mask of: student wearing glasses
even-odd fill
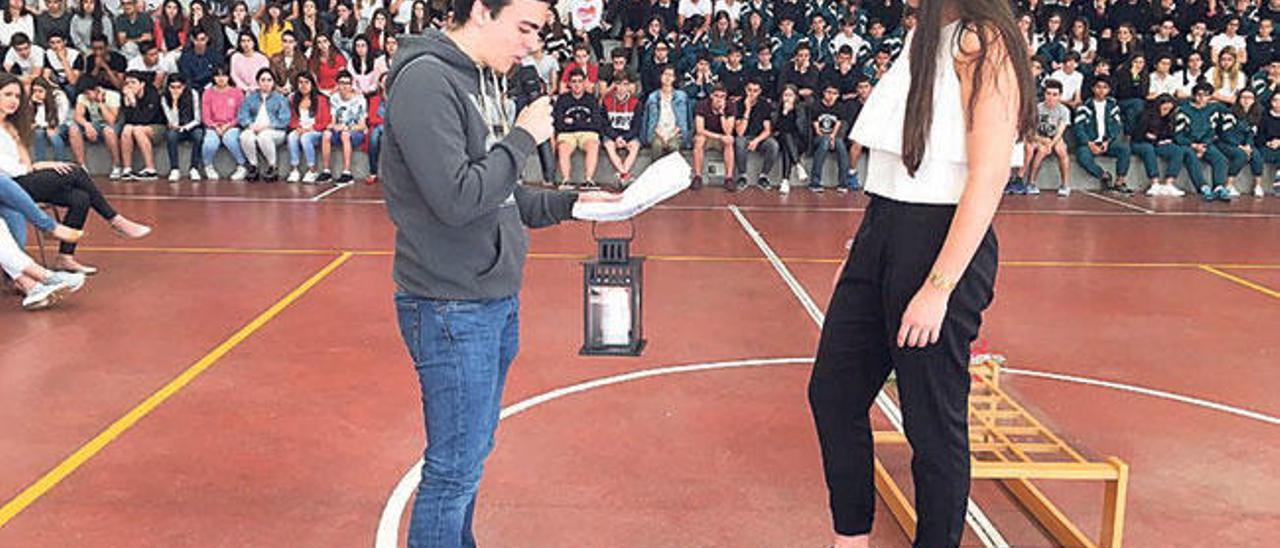
[[[351,73],[343,69],[337,75],[337,92],[330,97],[331,122],[322,141],[322,160],[325,170],[320,179],[325,180],[331,177],[329,169],[332,149],[332,145],[340,143],[342,147],[342,174],[335,182],[342,184],[350,183],[353,179],[350,167],[351,163],[352,148],[359,145],[364,140],[367,123],[367,99],[355,90]]]

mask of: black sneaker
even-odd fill
[[[247,167],[246,181],[252,182],[256,182],[260,180],[260,175],[257,166],[250,163]]]
[[[278,177],[275,166],[270,166],[266,168],[263,180],[268,183],[272,183],[278,181]]]
[[[136,173],[135,179],[140,180],[154,180],[158,179],[158,173],[154,170],[148,169],[144,169]]]
[[[724,177],[723,182],[723,186],[724,190],[731,192],[735,192],[743,185],[745,185],[745,179],[741,178],[736,180],[730,177]]]
[[[327,182],[332,179],[332,175],[330,170],[324,170],[316,179],[317,182]]]
[[[1112,174],[1104,171],[1103,175],[1100,178],[1100,186],[1103,191],[1118,191],[1118,189],[1114,186]]]
[[[341,175],[336,181],[339,184],[344,184],[351,183],[354,179],[353,175],[348,171],[344,171]]]
[[[772,188],[772,184],[768,177],[762,176],[758,180],[758,186],[764,190],[768,190]]]
[[[690,190],[697,190],[701,189],[703,185],[703,181],[701,175],[695,175],[691,181]]]

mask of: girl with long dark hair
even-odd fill
[[[305,72],[296,75],[293,86],[295,91],[291,100],[291,109],[292,113],[287,140],[291,166],[291,170],[286,180],[292,182],[316,183],[319,175],[315,168],[316,164],[316,148],[323,136],[323,132],[330,125],[330,109],[327,96],[319,92],[312,75]],[[304,156],[308,167],[305,176],[299,172],[299,166]]]
[[[1146,191],[1147,196],[1182,196],[1186,194],[1173,184],[1179,173],[1188,163],[1191,150],[1175,141],[1175,127],[1176,105],[1174,98],[1168,94],[1159,96],[1151,102],[1141,116],[1132,136],[1132,149],[1134,154],[1138,156],[1150,181],[1150,185]],[[1164,160],[1166,165],[1162,181],[1160,170],[1160,160]]]
[[[63,223],[72,229],[83,229],[90,208],[107,221],[116,233],[127,238],[141,238],[152,232],[150,227],[132,221],[115,211],[82,167],[66,162],[33,162],[28,152],[32,137],[32,111],[21,82],[12,74],[0,72],[0,116],[4,120],[0,124],[0,173],[13,179],[37,202],[46,202],[69,208]],[[53,268],[90,275],[97,273],[97,268],[79,263],[74,256],[77,243],[63,241]]]
[[[970,479],[968,424],[969,344],[976,338],[983,312],[993,299],[998,249],[991,223],[1008,176],[1014,141],[1031,137],[1035,120],[1035,97],[1025,45],[1007,0],[908,0],[918,11],[918,27],[907,38],[906,51],[877,84],[855,125],[851,138],[869,149],[866,191],[872,198],[844,265],[837,275],[809,387],[809,398],[819,437],[834,524],[835,548],[866,547],[875,508],[872,437],[868,412],[891,371],[896,371],[898,392],[913,453],[912,464],[917,516],[915,547],[955,547],[964,530]]]
[[[69,99],[63,91],[42,76],[34,78],[30,88],[31,102],[34,110],[33,123],[33,141],[35,158],[42,160],[49,158],[63,162],[67,157],[66,145],[71,121],[71,108]]]
[[[1228,188],[1235,188],[1234,179],[1248,164],[1252,178],[1252,185],[1254,197],[1263,198],[1265,193],[1261,180],[1264,168],[1263,156],[1254,146],[1254,141],[1262,114],[1262,108],[1257,99],[1257,95],[1252,89],[1244,88],[1237,92],[1236,101],[1231,107],[1232,120],[1219,142],[1215,144],[1227,158],[1229,163],[1227,183]]]
[[[780,150],[782,175],[779,191],[784,194],[789,193],[793,168],[802,171],[802,155],[809,147],[809,137],[812,130],[806,104],[800,96],[796,87],[787,83],[782,89],[778,106],[775,110],[771,128],[776,132]]]
[[[75,49],[84,52],[90,50],[92,37],[100,35],[114,38],[112,20],[106,13],[98,0],[80,0],[79,7],[71,21],[70,31],[70,40]]]

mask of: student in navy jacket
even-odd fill
[[[587,92],[589,84],[585,72],[579,68],[574,68],[568,74],[569,92],[556,97],[553,112],[553,119],[556,132],[558,161],[562,183],[569,183],[571,175],[571,159],[574,152],[580,149],[584,152],[584,187],[594,186],[594,179],[600,146],[601,114],[599,103],[595,96]]]

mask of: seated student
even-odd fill
[[[320,174],[316,169],[316,147],[324,137],[324,132],[330,125],[330,109],[327,96],[319,92],[312,75],[306,71],[296,75],[293,84],[294,92],[291,100],[292,114],[287,141],[292,169],[287,178],[288,182],[316,183]],[[305,175],[300,175],[298,167],[303,156],[305,157],[307,168]]]
[[[0,225],[7,225],[10,234],[15,241],[25,243],[27,239],[26,224],[30,223],[47,236],[62,242],[77,243],[85,233],[81,230],[72,228],[59,222],[36,203],[22,186],[7,176],[0,175]]]
[[[748,184],[747,173],[747,162],[749,154],[756,153],[761,155],[763,162],[758,178],[758,184],[763,190],[771,187],[769,176],[779,155],[779,145],[772,135],[772,124],[773,110],[771,102],[761,95],[761,87],[758,82],[748,81],[745,86],[745,96],[738,107],[740,114],[735,123],[734,157],[736,164],[734,170],[738,176],[736,187],[744,187]]]
[[[258,50],[257,39],[252,33],[242,32],[238,38],[238,49],[230,58],[230,69],[233,81],[240,90],[247,95],[251,93],[258,88],[256,78],[262,69],[270,67],[270,60]]]
[[[616,47],[611,51],[610,58],[610,63],[599,67],[599,75],[598,88],[595,94],[599,97],[604,97],[610,93],[611,87],[617,77],[629,71],[627,64],[629,53],[627,49],[620,47]]]
[[[263,180],[267,182],[275,182],[278,178],[276,170],[277,148],[284,143],[291,115],[288,100],[275,89],[275,78],[269,68],[262,68],[257,75],[258,89],[246,95],[237,113],[237,122],[241,128],[240,136],[240,144],[248,166],[247,181]],[[258,154],[263,156],[263,169],[259,169]]]
[[[11,38],[8,51],[3,56],[3,67],[6,72],[18,75],[24,84],[29,86],[32,80],[44,73],[46,55],[44,49],[32,43],[29,36],[23,32],[17,32]]]
[[[711,68],[711,60],[703,53],[697,57],[692,71],[685,75],[683,89],[690,101],[695,105],[709,97],[711,91],[718,83],[718,78]]]
[[[580,42],[574,46],[572,60],[563,67],[560,77],[560,93],[565,94],[569,92],[568,85],[573,69],[580,69],[591,93],[595,92],[599,79],[599,67],[590,60],[590,48],[587,44]]]
[[[308,71],[308,64],[307,59],[298,43],[297,37],[293,30],[285,30],[281,36],[281,51],[270,57],[270,67],[280,82],[280,91],[287,95],[292,96],[297,76]]]
[[[90,74],[80,77],[73,116],[74,123],[69,130],[69,137],[72,153],[76,163],[86,166],[84,143],[104,142],[110,154],[112,165],[110,179],[119,179],[121,175],[121,163],[119,144],[117,137],[120,125],[119,110],[121,102],[120,92],[104,88],[98,79]]]
[[[1264,158],[1254,144],[1257,128],[1262,115],[1263,106],[1257,101],[1255,91],[1246,88],[1238,92],[1236,101],[1231,108],[1231,119],[1225,132],[1218,141],[1218,147],[1228,159],[1228,188],[1234,188],[1233,179],[1242,171],[1245,164],[1249,165],[1253,182],[1252,186],[1254,197],[1261,198],[1266,195],[1261,180],[1264,169]]]
[[[1066,54],[1061,67],[1052,73],[1049,78],[1056,80],[1063,86],[1061,101],[1069,109],[1078,106],[1081,102],[1081,92],[1085,75],[1077,69],[1079,64],[1079,54],[1073,51]],[[1145,97],[1146,85],[1145,79],[1141,86],[1135,86],[1139,89],[1137,97]]]
[[[569,184],[572,175],[571,160],[575,151],[580,150],[584,151],[584,188],[593,188],[599,153],[602,125],[600,104],[596,97],[587,92],[593,85],[588,82],[585,72],[580,69],[570,70],[568,77],[568,92],[556,98],[553,107],[553,119],[556,136],[558,164],[562,183]]]
[[[838,170],[837,176],[848,173],[848,149],[843,145],[848,133],[847,120],[849,119],[848,104],[839,100],[839,89],[831,82],[824,86],[820,101],[815,102],[811,108],[813,136],[811,152],[813,162],[809,183],[810,191],[821,193],[824,189],[821,180],[827,154],[835,152]]]
[[[134,72],[142,75],[145,83],[158,91],[163,89],[169,75],[179,73],[176,62],[161,54],[160,48],[154,42],[144,42],[139,45],[141,54],[133,59],[127,64],[127,72]]]
[[[693,167],[693,177],[691,189],[696,190],[702,187],[702,172],[706,148],[719,148],[722,152],[725,171],[723,186],[725,190],[732,192],[737,190],[737,183],[734,178],[735,163],[734,158],[734,145],[735,141],[733,133],[737,117],[737,106],[728,101],[727,92],[722,85],[717,84],[712,90],[710,96],[697,103],[694,108]]]
[[[44,268],[28,255],[12,234],[5,223],[0,223],[0,268],[11,279],[23,295],[22,308],[28,311],[42,310],[54,305],[70,294],[80,289],[85,281],[85,275],[81,273],[63,272]]]
[[[367,145],[367,153],[369,172],[365,182],[368,185],[376,184],[378,179],[379,164],[378,159],[380,154],[381,142],[384,131],[384,124],[386,112],[385,85],[387,75],[384,71],[379,80],[378,93],[369,99],[368,112],[368,127],[369,137]],[[389,43],[397,39],[389,35],[385,40]]]
[[[1190,152],[1189,148],[1175,143],[1176,127],[1176,103],[1172,96],[1162,95],[1150,104],[1140,117],[1132,141],[1132,152],[1138,156],[1150,181],[1150,185],[1146,191],[1146,196],[1182,196],[1186,193],[1177,188],[1174,184],[1180,170],[1189,163],[1187,157]],[[1160,158],[1166,161],[1162,182],[1159,163]]]
[[[80,73],[76,66],[81,57],[81,53],[76,49],[67,47],[67,41],[66,34],[56,28],[49,32],[48,41],[49,47],[45,50],[44,71],[44,76],[60,88],[69,98],[75,91],[75,84],[79,77]]]
[[[789,193],[793,166],[797,173],[797,180],[805,178],[804,168],[801,164],[802,155],[809,147],[811,127],[807,104],[801,100],[795,86],[783,86],[772,124],[779,146],[782,163],[781,170],[782,180],[779,186],[779,192],[783,194]]]
[[[10,101],[0,100],[0,115],[2,119],[0,135],[0,174],[12,178],[35,202],[46,202],[66,207],[65,224],[72,229],[83,230],[90,207],[99,214],[119,234],[128,238],[141,238],[150,233],[151,228],[129,220],[113,209],[86,171],[78,166],[62,162],[32,162],[26,151],[31,138],[31,126],[24,121],[25,99],[21,82],[12,74],[0,73],[0,96],[15,99]],[[63,241],[54,264],[56,269],[92,275],[97,272],[96,268],[79,263],[74,256],[76,245],[73,241]]]
[[[1280,197],[1280,93],[1275,93],[1270,96],[1268,107],[1260,117],[1257,126],[1257,131],[1253,141],[1264,162],[1277,168],[1273,182],[1272,191],[1273,195]]]
[[[745,87],[749,73],[742,61],[743,55],[741,50],[736,46],[729,46],[726,60],[717,73],[718,80],[725,86],[731,101],[740,101],[745,94]]]
[[[219,148],[225,146],[233,158],[237,166],[229,178],[233,181],[242,181],[247,174],[244,155],[240,143],[240,129],[238,125],[238,112],[245,96],[239,89],[231,85],[231,78],[226,67],[219,65],[213,71],[212,84],[203,91],[201,99],[201,116],[205,131],[201,152],[206,178],[210,180],[217,180],[221,177],[214,166],[215,156]]]
[[[204,28],[196,27],[191,31],[188,47],[184,48],[177,62],[178,73],[182,75],[189,88],[199,91],[211,84],[214,68],[222,63],[223,53],[215,50],[210,42],[211,32]]]
[[[181,177],[178,145],[182,142],[190,142],[192,146],[189,164],[189,177],[191,181],[200,181],[203,164],[200,150],[204,141],[204,130],[201,125],[202,115],[199,93],[193,88],[188,86],[181,75],[173,74],[169,78],[162,96],[161,105],[166,122],[166,149],[168,156],[170,169],[168,180],[178,182]]]
[[[670,152],[677,151],[688,144],[692,137],[688,98],[683,91],[674,88],[676,78],[674,66],[665,66],[660,74],[660,87],[649,94],[645,102],[644,128],[642,135],[642,141],[651,147],[654,160]]]
[[[857,171],[864,147],[858,143],[850,131],[848,138],[849,142],[849,170],[845,185],[840,189],[846,189],[850,191],[858,191],[861,187]],[[871,84],[866,78],[859,76],[854,85],[855,92],[853,98],[848,101],[852,115],[849,122],[849,127],[852,128],[856,122],[869,98],[872,90]]]
[[[109,49],[107,36],[99,35],[94,35],[91,40],[91,46],[87,53],[79,58],[73,67],[83,75],[95,77],[101,86],[117,91],[123,86],[123,77],[127,67],[127,60],[123,55],[116,51]]]
[[[806,100],[812,100],[819,95],[824,84],[821,80],[821,71],[811,63],[811,53],[808,45],[801,43],[797,48],[791,63],[786,66],[781,75],[780,85],[792,85],[796,87],[802,98]]]
[[[1034,135],[1025,146],[1026,165],[1024,166],[1023,177],[1026,182],[1028,194],[1038,194],[1037,180],[1040,164],[1051,154],[1057,158],[1059,165],[1060,179],[1059,196],[1065,197],[1071,195],[1068,182],[1069,164],[1064,136],[1071,119],[1070,110],[1061,102],[1062,84],[1051,78],[1045,81],[1044,100],[1037,104],[1037,122]]]
[[[367,126],[367,99],[355,90],[352,76],[347,70],[341,70],[337,77],[337,92],[330,96],[330,126],[326,129],[322,143],[322,161],[325,169],[318,180],[326,181],[332,178],[330,168],[332,145],[341,143],[343,174],[335,181],[340,184],[353,182],[353,176],[350,170],[352,149],[363,141]]]
[[[1222,104],[1210,100],[1214,92],[1213,86],[1205,82],[1194,87],[1192,100],[1180,106],[1176,115],[1177,131],[1175,138],[1178,144],[1190,148],[1192,154],[1187,157],[1189,175],[1195,187],[1206,201],[1220,200],[1228,201],[1232,198],[1225,185],[1227,167],[1226,158],[1216,146],[1219,126],[1224,123],[1228,113]],[[1212,186],[1204,177],[1202,162],[1208,162],[1210,166]]]
[[[1129,194],[1133,192],[1126,181],[1131,159],[1130,147],[1120,141],[1123,131],[1122,113],[1118,103],[1110,97],[1110,82],[1106,77],[1095,78],[1091,86],[1091,95],[1074,111],[1073,128],[1077,143],[1076,158],[1081,167],[1094,178],[1098,179],[1103,190]],[[1108,156],[1116,159],[1116,173],[1115,178],[1095,161],[1098,156]]]
[[[67,160],[66,141],[71,123],[71,114],[70,103],[63,91],[43,77],[37,77],[30,86],[31,103],[34,109],[33,126],[33,159],[38,161],[49,159],[63,161]]]
[[[630,174],[638,157],[640,148],[639,133],[641,122],[641,102],[635,94],[635,79],[627,72],[623,71],[613,74],[608,88],[609,92],[601,101],[604,117],[602,136],[607,157],[617,175],[619,184],[624,186],[630,181]]]
[[[159,94],[149,83],[145,74],[137,72],[127,72],[122,93],[122,108],[123,128],[121,134],[121,156],[123,165],[122,180],[155,180],[158,175],[155,168],[154,153],[151,138],[154,125],[163,120]],[[135,145],[143,158],[144,168],[135,175],[132,170],[132,155]]]

